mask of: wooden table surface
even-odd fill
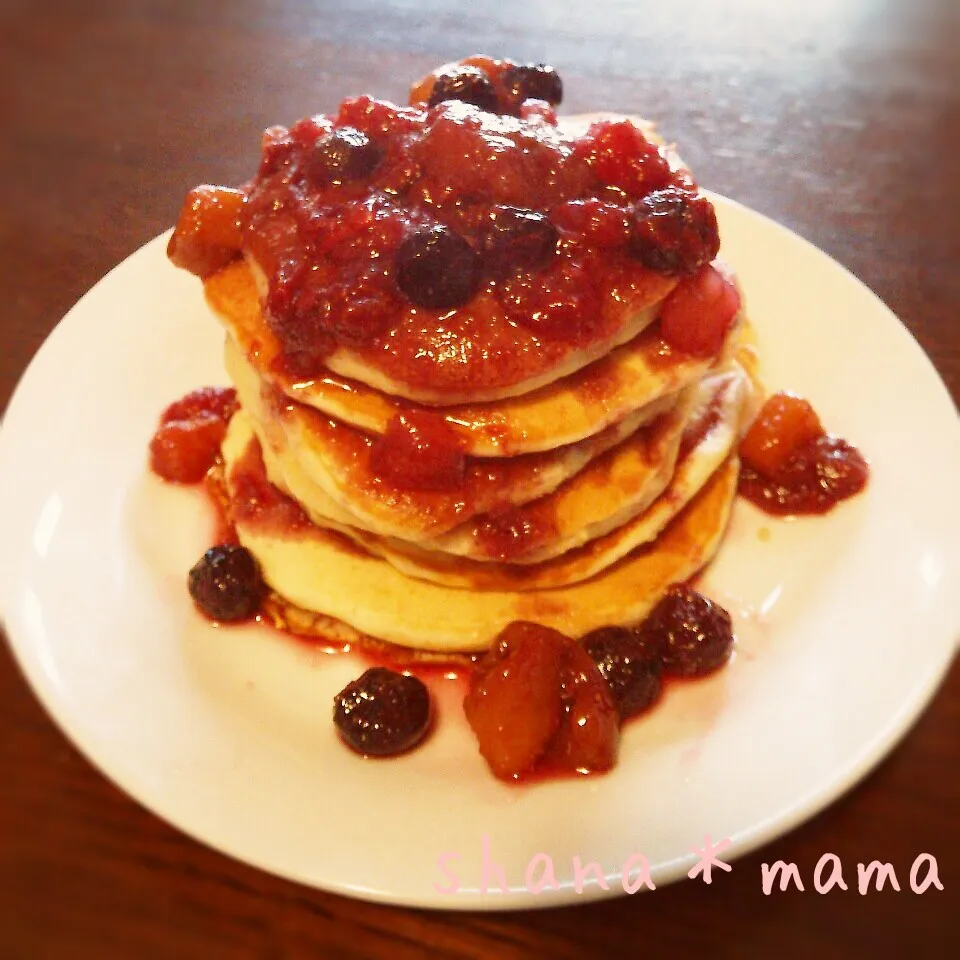
[[[887,0],[676,0],[670,3],[491,2],[456,5],[438,0],[92,2],[8,0],[0,8],[0,279],[3,291],[0,410],[36,349],[72,303],[114,264],[172,223],[185,190],[197,182],[238,182],[250,175],[262,127],[333,107],[349,92],[403,98],[408,82],[439,62],[478,51],[551,61],[563,72],[569,111],[609,108],[652,115],[679,144],[702,183],[782,222],[837,258],[891,306],[933,359],[955,399],[960,391],[960,340],[956,160],[958,120],[957,3]],[[120,793],[70,747],[29,692],[4,644],[0,649],[0,958],[114,958],[484,957],[712,954],[719,957],[928,957],[960,955],[956,893],[960,880],[960,669],[956,665],[919,723],[876,771],[830,809],[707,885],[695,881],[605,903],[517,914],[430,913],[351,901],[275,879],[188,840]],[[821,854],[839,855],[852,890],[762,895],[759,864],[765,860],[795,861],[807,880]],[[854,865],[875,859],[892,862],[906,891],[857,894]],[[945,890],[911,894],[905,880],[914,856],[934,854]]]

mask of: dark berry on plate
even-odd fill
[[[510,65],[505,69],[501,81],[507,90],[512,101],[518,106],[525,100],[530,99],[542,100],[554,106],[562,102],[563,86],[560,76],[553,67],[543,63],[524,63],[526,64]]]
[[[334,721],[342,738],[352,749],[364,755],[385,756],[403,752],[414,746],[424,737],[430,724],[431,708],[429,693],[423,682],[412,676],[404,675],[382,667],[376,667],[368,670],[338,693],[334,700]]]
[[[612,626],[599,628],[584,636],[581,641],[583,647],[597,665],[601,674],[609,685],[622,719],[637,715],[651,705],[659,697],[661,669],[657,649],[646,639],[636,632],[624,628]]]
[[[188,580],[189,592],[200,610],[211,619],[219,621],[235,621],[245,619],[256,613],[265,590],[258,563],[251,553],[241,545],[230,544],[211,547],[190,571]]]
[[[490,112],[499,112],[499,103],[495,87],[487,73],[479,67],[462,65],[439,74],[435,81],[428,102],[428,106],[434,106],[444,101],[457,100],[474,105],[482,110]]]
[[[713,205],[705,197],[696,196],[675,187],[651,192],[637,204],[629,248],[632,255],[651,270],[673,275],[690,275],[715,258],[720,248],[719,230]]]
[[[663,673],[685,677],[701,676],[717,670],[728,660],[734,641],[731,617],[723,608],[688,586],[679,584],[672,586],[664,598],[659,602],[641,628],[641,634],[651,643],[659,646]]]
[[[306,171],[309,178],[318,183],[341,183],[361,179],[368,176],[375,170],[383,156],[381,148],[364,133],[352,127],[339,127],[319,139],[307,161]]]
[[[533,270],[544,266],[555,253],[558,236],[558,230],[545,215],[531,210],[509,206],[499,206],[491,209],[481,226],[479,239],[480,253],[485,270],[492,276],[501,277],[524,270]]]
[[[477,287],[479,277],[478,256],[466,240],[448,227],[438,225],[419,229],[403,240],[397,254],[397,282],[400,289],[414,305],[444,310],[463,305],[471,299]]]

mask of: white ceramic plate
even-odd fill
[[[740,206],[718,198],[725,255],[739,271],[759,334],[767,384],[808,395],[830,429],[860,445],[873,466],[869,490],[824,518],[777,522],[738,502],[728,538],[705,587],[734,613],[740,637],[735,661],[712,679],[672,689],[650,717],[626,726],[618,768],[608,776],[510,788],[489,775],[460,712],[456,684],[441,683],[439,729],[423,748],[394,761],[363,761],[339,744],[330,718],[332,697],[363,665],[351,656],[328,655],[257,626],[217,630],[195,614],[185,588],[185,573],[210,542],[213,522],[199,492],[163,485],[146,470],[146,447],[162,407],[198,384],[223,383],[220,329],[205,310],[198,281],[166,263],[163,236],[136,253],[85,295],[40,349],[9,406],[0,440],[0,607],[17,660],[48,712],[95,765],[153,812],[210,846],[269,871],[327,890],[378,900],[445,908],[509,908],[579,901],[615,893],[628,856],[643,853],[659,885],[686,874],[705,835],[731,841],[728,860],[770,840],[819,810],[866,773],[893,746],[926,704],[955,653],[960,625],[960,431],[955,407],[927,359],[893,315],[855,279],[806,242]],[[533,895],[525,887],[526,866],[537,853],[550,855],[561,890]],[[484,837],[511,890],[480,892]],[[579,895],[574,888],[573,857],[600,865],[612,891],[590,882]]]

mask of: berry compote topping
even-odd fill
[[[167,407],[149,446],[151,469],[162,478],[173,482],[192,484],[202,480],[218,456],[228,421],[237,408],[236,393],[232,388],[205,387],[194,391]]]
[[[405,489],[450,491],[460,486],[464,480],[467,460],[458,436],[440,414],[419,410],[396,416],[389,421],[386,431],[374,441],[370,458],[370,468],[373,475],[385,479],[394,487]]]
[[[306,161],[305,167],[307,178],[320,185],[333,185],[357,180],[371,175],[382,158],[382,149],[365,134],[351,127],[341,127],[321,136],[314,144],[312,154]]]
[[[199,610],[212,620],[228,622],[248,619],[257,612],[265,592],[265,586],[256,560],[246,548],[236,544],[223,544],[210,548],[189,572],[188,583],[189,591]]]
[[[522,117],[524,105],[529,101],[537,101],[552,109],[560,104],[563,97],[563,85],[560,76],[552,66],[544,63],[519,63],[477,55],[456,63],[443,65],[414,85],[410,95],[410,104],[432,106],[444,101],[455,100],[473,104],[491,112]]]
[[[866,484],[869,472],[866,461],[856,448],[845,440],[826,434],[816,413],[806,400],[788,393],[776,393],[767,400],[739,447],[742,464],[738,492],[766,512],[776,515],[822,514],[833,508],[837,503],[860,492]]]
[[[726,663],[733,646],[732,622],[729,613],[709,599],[686,585],[674,584],[640,628],[640,633],[651,649],[657,650],[663,672],[670,675],[684,677],[702,676],[718,669]]]
[[[335,696],[333,715],[335,724],[343,740],[355,751],[367,756],[390,756],[407,751],[421,741],[427,732],[431,722],[431,702],[427,687],[420,679],[382,667],[372,667]]]
[[[243,191],[220,186],[200,185],[190,191],[181,210],[175,231],[168,244],[167,255],[175,265],[204,278],[218,271],[239,255],[242,244],[242,220],[247,197]]]
[[[475,56],[441,69],[413,87],[410,107],[364,97],[345,100],[336,115],[317,115],[265,132],[259,172],[243,191],[201,186],[191,193],[169,247],[174,262],[206,278],[242,251],[259,265],[266,278],[266,317],[281,343],[281,361],[295,377],[322,376],[326,359],[340,347],[348,348],[397,381],[435,391],[506,387],[550,368],[574,349],[618,335],[629,316],[664,297],[680,277],[691,277],[717,254],[717,232],[712,208],[684,171],[672,171],[664,152],[629,120],[601,119],[580,136],[557,127],[553,110],[563,97],[560,78],[551,66]],[[712,334],[698,341],[697,350],[716,343]]]
[[[622,191],[629,197],[642,198],[652,191],[662,189],[670,185],[672,177],[668,162],[657,146],[646,139],[640,129],[628,119],[618,120],[603,120],[593,123],[574,148],[576,154],[584,159],[601,183]]]
[[[552,770],[577,772],[583,774],[605,772],[615,765],[618,750],[620,731],[620,711],[610,688],[593,660],[579,643],[573,642],[565,648],[561,678],[561,721],[558,731],[548,746],[542,761]]]
[[[694,356],[707,357],[716,355],[721,349],[725,339],[740,310],[741,300],[737,288],[713,266],[708,263],[681,282],[667,298],[660,311],[660,331],[664,341],[669,347]]]
[[[560,105],[563,97],[563,85],[560,76],[553,67],[543,63],[525,63],[523,64],[508,64],[499,75],[501,89],[505,92],[507,103],[519,106],[529,99],[543,101],[552,106]]]

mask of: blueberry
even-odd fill
[[[257,561],[247,549],[239,545],[217,545],[209,549],[190,571],[188,579],[189,592],[200,610],[211,619],[219,621],[235,621],[250,617],[258,610],[265,588]]]
[[[657,650],[636,632],[624,628],[611,626],[597,629],[584,636],[581,641],[584,648],[594,661],[609,686],[623,719],[639,714],[653,703],[659,695],[661,670]]]
[[[445,310],[463,305],[471,299],[478,286],[479,276],[478,256],[466,240],[448,227],[438,225],[418,229],[405,238],[397,253],[397,284],[410,301],[417,306]]]
[[[361,179],[368,176],[375,170],[383,156],[381,148],[360,131],[350,126],[337,128],[318,139],[306,164],[306,171],[309,179],[322,184],[336,184]]]
[[[667,188],[650,193],[637,204],[629,250],[632,255],[651,270],[673,275],[689,275],[695,273],[701,266],[712,261],[719,251],[720,242],[717,221],[713,206],[705,197],[693,195],[677,188]]]
[[[662,669],[667,674],[686,677],[701,676],[719,669],[728,659],[733,645],[732,621],[728,612],[698,592],[684,585],[674,585],[654,609],[641,628],[641,635],[659,650]]]
[[[495,87],[487,73],[478,67],[463,65],[441,73],[436,79],[428,101],[428,106],[434,106],[447,100],[457,100],[475,105],[482,110],[495,113],[499,111],[499,102]]]
[[[518,271],[535,269],[545,266],[555,252],[558,235],[557,230],[544,214],[530,210],[508,206],[500,206],[492,209],[481,226],[479,244],[484,267],[491,276],[502,277]]]
[[[536,99],[543,100],[554,106],[558,105],[563,99],[563,87],[561,79],[553,67],[543,63],[526,63],[508,66],[503,73],[502,82],[517,107],[526,99]]]
[[[430,723],[431,708],[429,694],[425,685],[417,678],[401,674],[382,667],[375,667],[368,670],[338,693],[334,700],[334,721],[341,736],[350,747],[361,754],[379,756],[396,754],[409,749],[418,743],[426,733]]]

